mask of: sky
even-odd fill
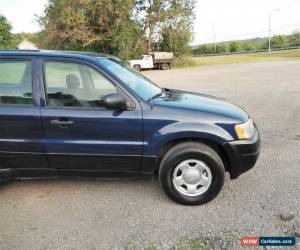
[[[196,11],[196,18],[194,32],[194,44],[214,42],[214,30],[213,26],[215,26],[216,41],[222,41],[239,39],[243,39],[268,36],[269,22],[269,15],[273,10],[278,8],[280,10],[274,12],[271,16],[271,24],[272,34],[288,34],[295,30],[300,30],[300,0],[198,0]]]
[[[239,39],[243,39],[268,36],[269,15],[275,8],[280,10],[274,11],[271,17],[271,24],[272,34],[288,34],[295,30],[300,30],[300,0],[199,0],[195,10],[196,18],[194,26],[194,38],[192,44],[200,44],[214,42],[214,30],[215,36],[217,42],[222,41]],[[35,20],[35,15],[41,15],[48,0],[0,0],[0,13],[4,15],[12,25],[14,33],[25,32],[32,32],[39,31],[40,27]]]

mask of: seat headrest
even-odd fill
[[[72,89],[78,89],[80,86],[80,81],[78,77],[74,74],[68,74],[66,77],[66,84],[67,88]]]

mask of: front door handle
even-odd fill
[[[63,126],[73,125],[74,123],[74,121],[63,118],[58,119],[52,120],[51,119],[50,124],[54,125]]]

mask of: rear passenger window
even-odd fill
[[[99,72],[88,66],[83,64],[70,62],[57,62],[49,61],[44,63],[44,76],[46,88],[48,106],[53,107],[75,107],[90,108],[103,107],[102,101],[102,97],[108,94],[116,93],[117,91],[116,87],[106,78],[99,73]]]
[[[32,65],[31,61],[10,60],[2,59],[0,61],[0,105],[32,105]]]

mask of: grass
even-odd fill
[[[246,54],[228,55],[212,56],[190,57],[184,57],[174,59],[173,67],[176,68],[188,67],[199,66],[212,65],[221,64],[244,63],[250,62],[269,61],[283,60],[296,59],[300,59],[300,49],[295,49],[291,50],[279,51],[274,51],[270,53],[266,52],[252,53]]]
[[[227,250],[232,249],[234,245],[239,245],[239,240],[242,234],[238,232],[227,229],[222,229],[219,234],[215,235],[207,234],[209,235],[204,235],[200,234],[196,237],[191,238],[184,236],[176,242],[171,245],[169,245],[170,249],[179,250],[205,250],[222,249]],[[146,246],[138,246],[134,241],[130,241],[125,245],[124,250],[135,250],[139,249],[150,250],[160,250],[165,248],[161,243],[153,244]]]
[[[139,249],[150,250],[159,250],[164,249],[167,247],[171,249],[178,250],[206,250],[221,249],[228,250],[233,249],[234,246],[239,246],[240,238],[246,233],[244,232],[238,231],[234,229],[224,228],[220,228],[220,230],[212,235],[211,231],[206,234],[199,233],[197,236],[189,237],[186,235],[184,235],[177,240],[173,242],[160,242],[155,244],[145,245],[144,247],[143,242],[135,242],[134,240],[128,241],[126,245],[121,249],[128,250],[135,250]]]

